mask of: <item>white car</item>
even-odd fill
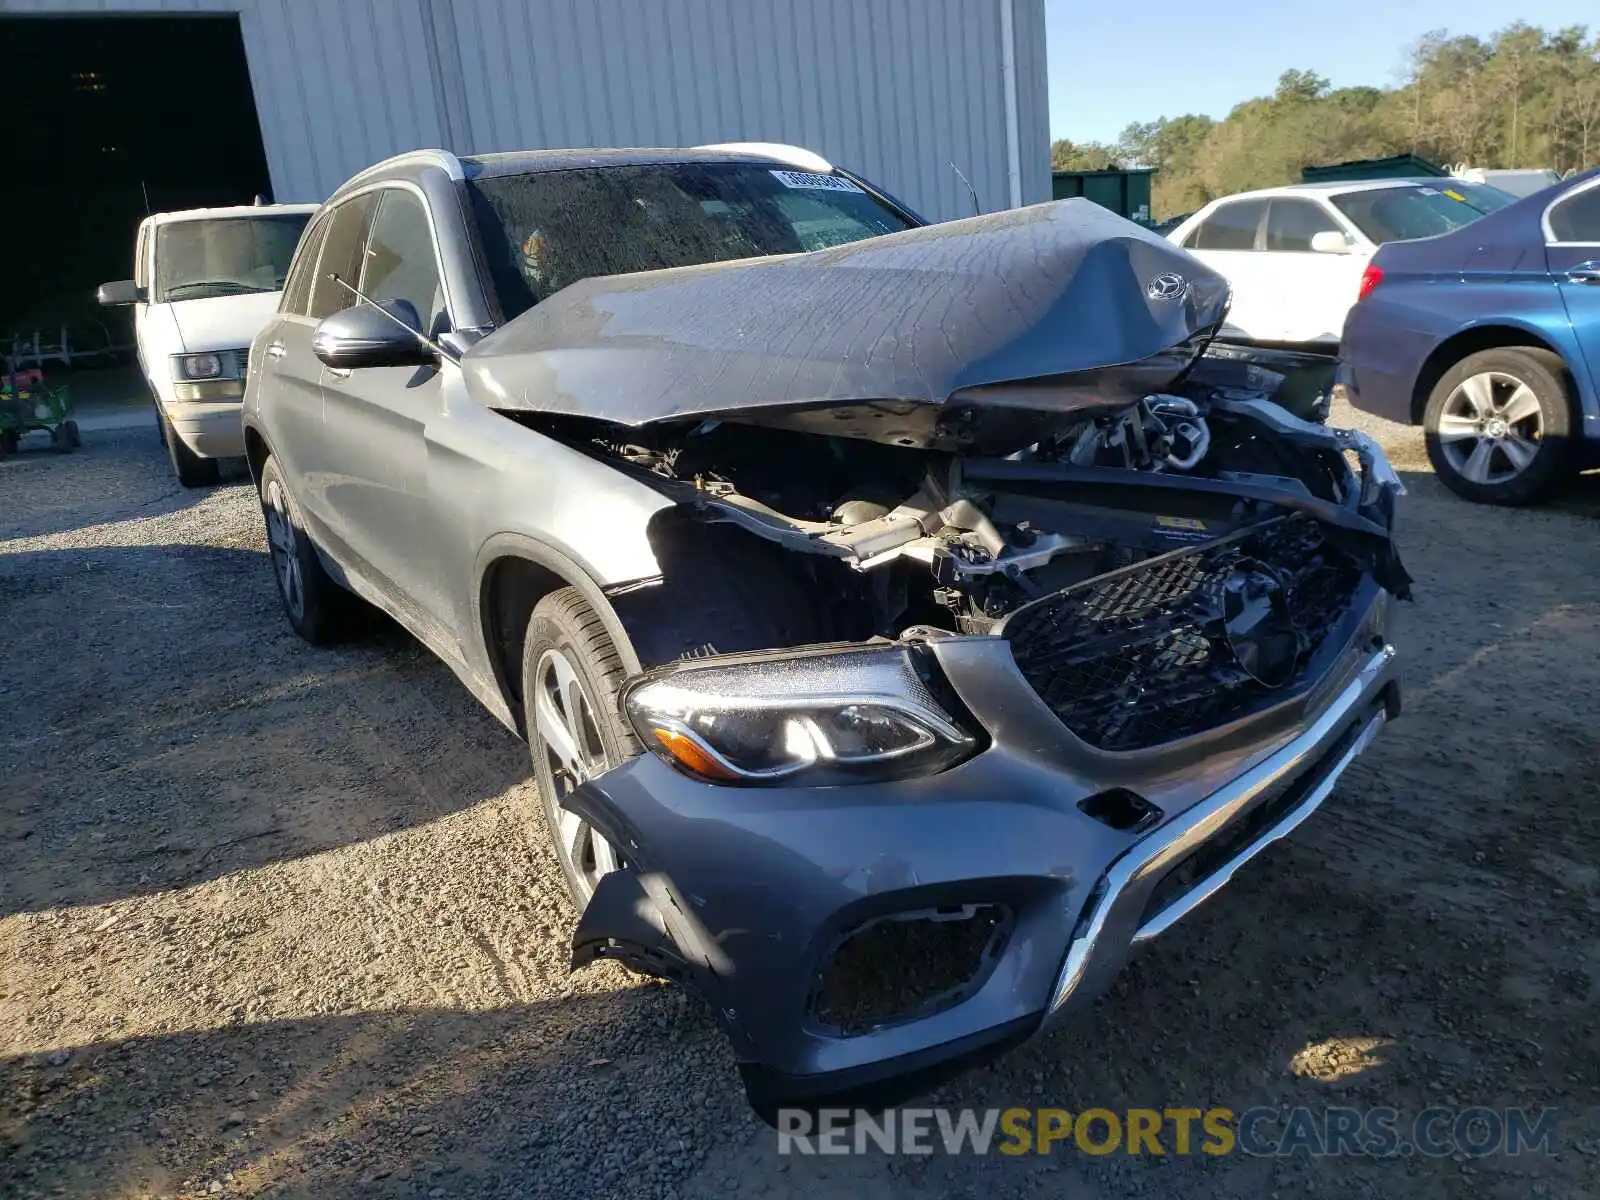
[[[133,278],[101,285],[98,296],[103,305],[134,305],[134,330],[139,363],[153,398],[162,435],[179,481],[187,488],[212,484],[218,479],[217,459],[245,455],[240,408],[249,344],[278,307],[284,279],[303,228],[319,206],[312,204],[257,205],[165,212],[148,216],[138,227]]]
[[[1232,340],[1336,350],[1347,313],[1359,296],[1365,270],[1379,244],[1448,233],[1514,201],[1514,197],[1494,187],[1448,178],[1415,180],[1397,179],[1300,184],[1237,194],[1210,202],[1166,235],[1229,280],[1233,287],[1233,303],[1221,337]]]

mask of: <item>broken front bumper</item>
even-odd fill
[[[617,845],[630,866],[603,879],[573,936],[575,965],[610,956],[687,983],[706,999],[733,1043],[753,1107],[770,1121],[781,1106],[867,1107],[898,1102],[1028,1037],[1050,1019],[1099,994],[1123,966],[1132,945],[1162,932],[1222,886],[1239,866],[1305,819],[1400,704],[1392,651],[1383,638],[1387,601],[1370,593],[1363,611],[1350,613],[1335,663],[1312,688],[1239,722],[1146,751],[1096,751],[1070,734],[1032,690],[1000,637],[946,638],[927,645],[947,679],[990,740],[984,752],[938,775],[861,786],[736,788],[696,782],[646,754],[575,791],[566,801]],[[856,932],[886,919],[926,919],[979,909],[1004,913],[995,941],[965,988],[907,1017],[844,1031],[819,1018],[818,999],[843,944]],[[1096,802],[1132,793],[1136,808]],[[909,963],[877,963],[890,980]]]

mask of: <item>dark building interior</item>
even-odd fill
[[[6,262],[11,285],[0,290],[0,347],[14,330],[98,321],[125,325],[127,314],[102,312],[93,303],[93,288],[102,281],[130,277],[136,225],[147,212],[250,202],[258,194],[271,196],[267,166],[237,17],[0,17],[0,49],[9,95],[5,164]]]

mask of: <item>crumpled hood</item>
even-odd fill
[[[277,309],[282,293],[277,291],[176,301],[164,305],[170,312],[177,326],[184,351],[190,353],[248,347]]]
[[[1227,312],[1228,284],[1180,248],[1086,200],[1068,200],[920,228],[816,252],[584,280],[555,293],[472,348],[461,362],[470,388],[489,407],[592,418],[631,426],[672,419],[717,417],[802,426],[808,409],[813,427],[880,440],[927,441],[922,434],[888,437],[882,419],[929,409],[1002,407],[1065,412],[1093,404],[1124,403],[1169,384]],[[908,433],[915,419],[887,422]]]

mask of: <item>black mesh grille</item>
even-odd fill
[[[1345,613],[1361,580],[1361,570],[1342,552],[1328,543],[1314,520],[1297,516],[1273,521],[1245,534],[1146,563],[1088,582],[1018,610],[1003,628],[1023,675],[1066,726],[1087,743],[1108,750],[1142,749],[1210,729],[1262,707],[1305,680],[1305,669],[1329,631]],[[1230,593],[1248,584],[1263,592],[1260,620],[1247,628],[1239,617],[1230,636]]]

